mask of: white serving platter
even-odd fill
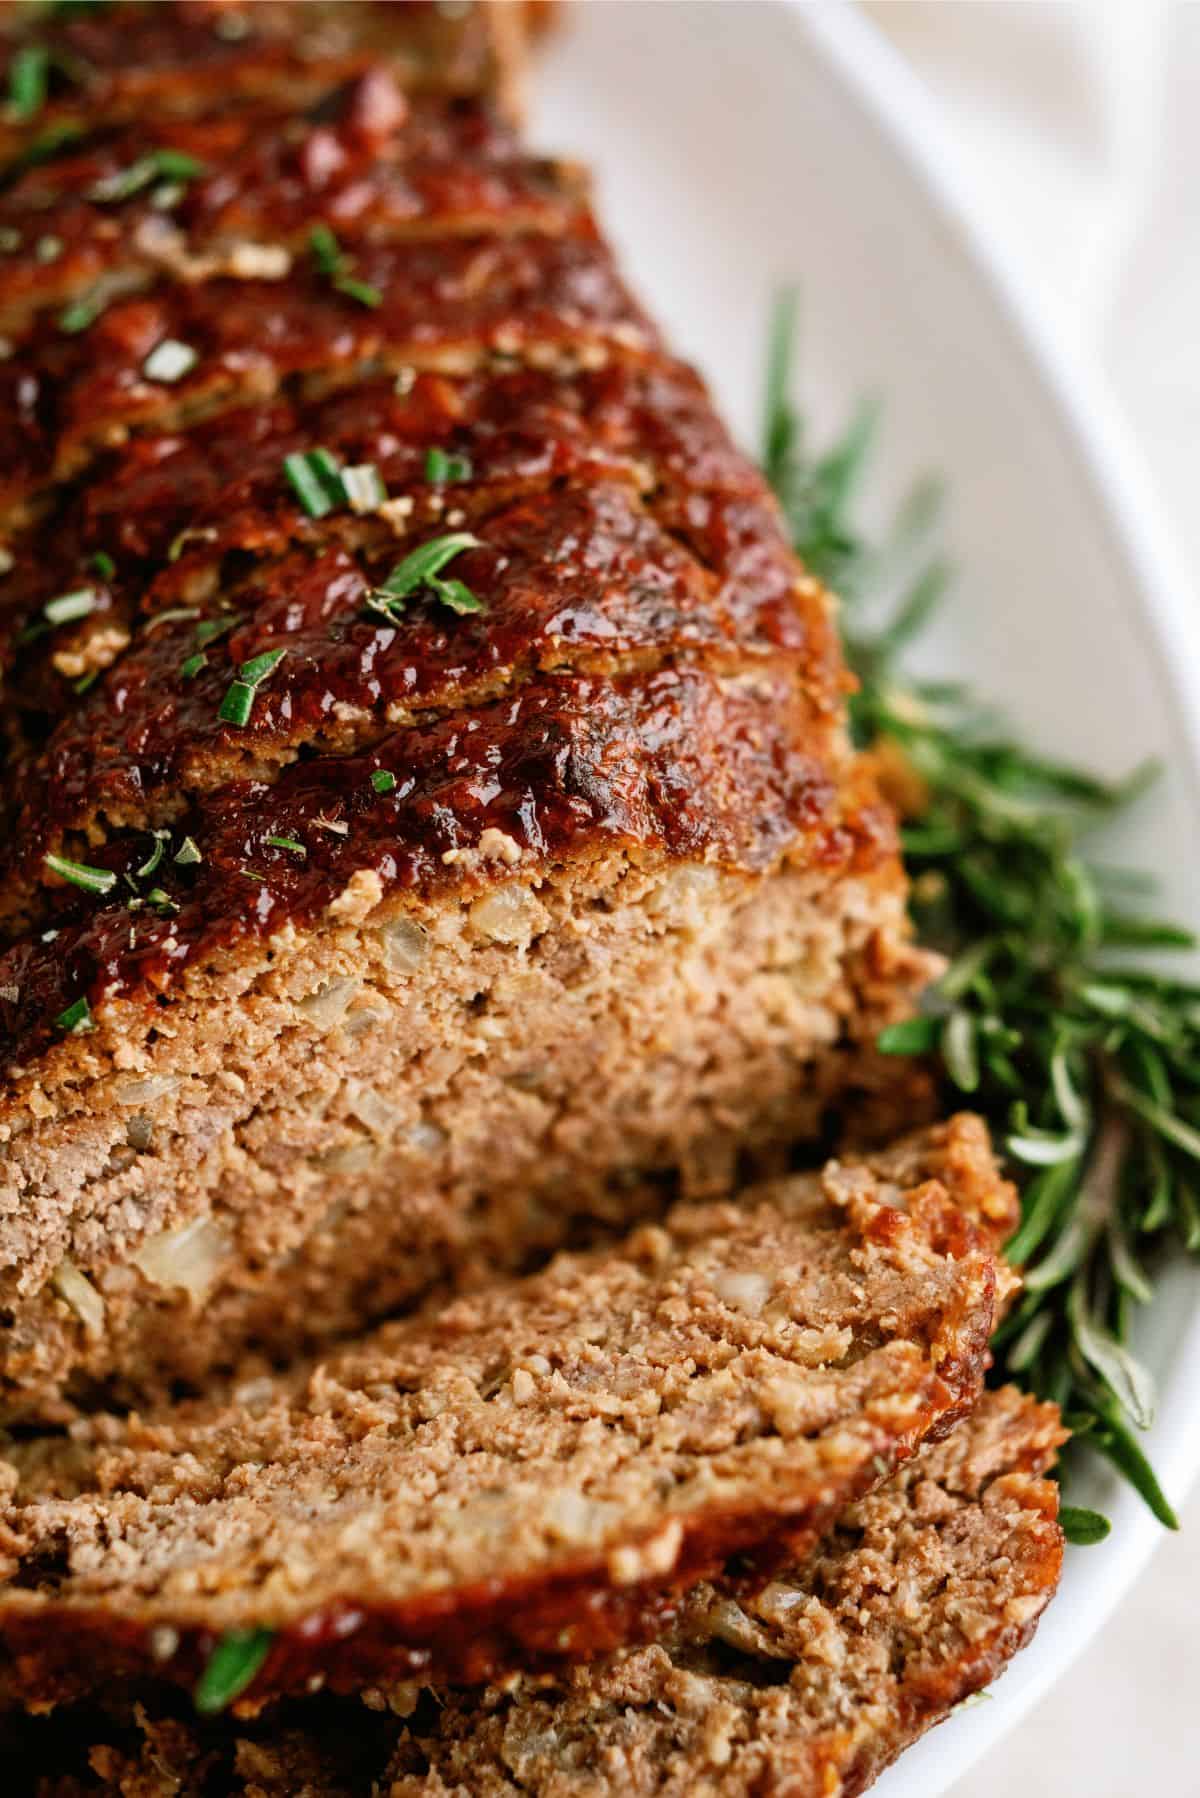
[[[962,573],[958,596],[927,652],[934,665],[964,677],[997,702],[1040,746],[1117,774],[1154,755],[1168,772],[1108,853],[1161,877],[1160,910],[1200,926],[1200,615],[1177,568],[1138,467],[1095,386],[1048,327],[1033,292],[964,201],[939,121],[913,78],[858,14],[834,0],[586,0],[573,7],[535,82],[538,140],[584,157],[597,169],[601,211],[635,281],[683,351],[703,367],[745,442],[754,443],[769,300],[781,283],[797,282],[803,298],[803,398],[818,427],[839,424],[864,390],[882,396],[887,409],[875,500],[883,507],[925,470],[939,470],[950,484],[950,549]],[[1164,1535],[1134,1494],[1099,1472],[1082,1501],[1102,1504],[1115,1525],[1105,1545],[1070,1552],[1062,1591],[1033,1644],[997,1687],[994,1702],[972,1708],[933,1733],[878,1785],[882,1798],[937,1798],[1009,1730],[1111,1616]],[[1176,1503],[1200,1467],[1200,1270],[1179,1268],[1163,1284],[1138,1346],[1160,1381],[1159,1417],[1146,1445]]]

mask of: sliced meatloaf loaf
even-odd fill
[[[69,1711],[11,1729],[8,1766],[29,1766],[29,1792],[39,1798],[69,1798],[102,1792],[129,1798],[236,1798],[359,1798],[368,1791],[404,1798],[855,1798],[916,1738],[997,1675],[1032,1634],[1058,1580],[1062,1551],[1055,1483],[1043,1477],[1063,1436],[1056,1411],[1008,1388],[986,1394],[946,1441],[925,1447],[888,1483],[850,1508],[803,1566],[782,1568],[756,1598],[738,1600],[702,1587],[690,1597],[661,1641],[558,1676],[518,1678],[480,1694],[414,1686],[367,1692],[368,1714],[349,1699],[310,1699],[252,1723],[202,1722],[160,1700],[105,1716]]]
[[[289,37],[286,8],[173,4],[103,9],[44,27],[41,89],[0,188],[0,294],[13,354],[0,363],[1,655],[5,760],[0,792],[0,1408],[47,1417],[87,1395],[152,1396],[234,1366],[251,1349],[276,1359],[352,1330],[443,1282],[525,1265],[598,1223],[624,1225],[676,1196],[727,1191],[740,1163],[770,1165],[835,1117],[895,1112],[871,1044],[920,985],[890,818],[844,737],[842,669],[827,594],[794,563],[773,499],[621,282],[574,171],[527,154],[495,106],[496,25],[471,7],[303,7]],[[84,105],[65,66],[77,54],[93,64]]]
[[[260,1633],[264,1653],[241,1684],[245,1706],[322,1682],[345,1691],[385,1677],[474,1680],[576,1660],[653,1633],[701,1578],[726,1595],[761,1585],[781,1559],[800,1559],[854,1497],[875,1487],[926,1438],[946,1431],[977,1399],[996,1310],[1012,1279],[951,1189],[936,1179],[901,1188],[882,1161],[797,1177],[760,1198],[676,1207],[666,1225],[642,1225],[623,1247],[558,1258],[544,1273],[491,1287],[424,1316],[392,1323],[326,1361],[253,1382],[225,1399],[192,1400],[142,1417],[91,1416],[68,1435],[13,1446],[1,1467],[9,1490],[0,1515],[1,1695],[41,1703],[132,1677],[193,1685],[207,1662]]]

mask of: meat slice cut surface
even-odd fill
[[[327,1361],[258,1383],[250,1392],[125,1419],[97,1417],[60,1446],[44,1441],[10,1451],[10,1493],[0,1517],[0,1637],[9,1652],[2,1680],[12,1698],[60,1697],[131,1673],[191,1684],[224,1631],[267,1628],[275,1635],[245,1703],[304,1688],[316,1674],[342,1690],[381,1676],[474,1680],[579,1658],[653,1633],[697,1580],[712,1576],[723,1594],[761,1585],[779,1562],[802,1558],[853,1498],[875,1487],[928,1437],[945,1431],[977,1398],[997,1303],[1010,1277],[940,1182],[905,1189],[833,1163],[824,1175],[797,1179],[765,1201],[682,1208],[617,1249],[562,1259],[523,1283],[494,1286],[427,1317],[390,1325]]]
[[[847,736],[845,671],[828,593],[794,558],[781,509],[625,284],[574,167],[527,151],[512,126],[510,80],[538,6],[116,0],[113,6],[0,13],[0,76],[16,86],[0,138],[0,660],[6,699],[0,711],[0,1418],[25,1422],[205,1390],[245,1361],[314,1353],[438,1292],[460,1291],[788,1166],[796,1142],[874,1139],[928,1115],[928,1081],[876,1052],[879,1029],[907,1014],[932,962],[912,948],[894,825]]]
[[[163,1700],[98,1714],[71,1711],[9,1728],[9,1765],[28,1766],[34,1798],[80,1798],[103,1791],[149,1798],[201,1798],[216,1789],[232,1798],[292,1798],[300,1790],[331,1798],[359,1798],[369,1788],[400,1798],[835,1798],[857,1798],[908,1745],[997,1675],[1028,1640],[1057,1584],[1062,1558],[1055,1482],[1044,1477],[1063,1435],[1056,1410],[1007,1388],[986,1394],[946,1441],[925,1446],[887,1485],[850,1507],[804,1565],[783,1567],[756,1597],[736,1600],[701,1587],[659,1641],[559,1675],[521,1677],[481,1693],[411,1686],[367,1691],[368,1709],[351,1699],[311,1698],[249,1721],[202,1722]]]

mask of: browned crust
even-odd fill
[[[354,275],[382,296],[372,307],[337,289],[314,266],[295,269],[286,281],[218,279],[194,286],[177,285],[113,302],[86,331],[64,336],[55,320],[38,327],[17,356],[0,365],[0,523],[18,524],[53,483],[78,473],[105,446],[134,431],[170,430],[250,399],[267,399],[286,383],[344,384],[366,373],[413,368],[468,368],[499,358],[530,356],[566,366],[617,355],[645,355],[655,347],[655,336],[629,294],[587,214],[580,214],[572,230],[549,235],[524,232],[375,244],[361,248]],[[142,370],[152,351],[164,340],[180,341],[196,353],[196,363],[182,379],[168,384],[144,378]]]
[[[347,259],[363,244],[401,237],[565,229],[575,220],[584,191],[578,170],[523,151],[514,131],[487,101],[406,100],[387,69],[375,68],[304,116],[256,108],[196,121],[144,120],[67,145],[57,157],[29,168],[0,195],[0,330],[11,339],[26,331],[39,311],[59,310],[99,288],[112,294],[150,288],[162,280],[202,281],[273,250],[282,273],[290,258],[307,261],[313,227],[331,229]],[[139,171],[173,156],[199,171],[173,190]]]
[[[451,11],[428,0],[301,0],[252,0],[117,0],[95,11],[41,18],[21,0],[6,0],[0,11],[0,87],[8,92],[10,59],[24,42],[46,46],[55,60],[48,103],[26,120],[5,114],[0,126],[0,161],[17,158],[48,137],[126,123],[153,113],[166,118],[190,118],[266,100],[297,108],[311,104],[337,84],[385,59],[407,90],[456,94],[495,90],[511,104],[521,72],[524,18],[519,6],[474,4]]]
[[[250,1722],[198,1723],[162,1700],[135,1711],[126,1699],[107,1717],[69,1712],[52,1724],[9,1725],[10,1752],[43,1776],[36,1798],[70,1798],[108,1788],[141,1798],[196,1798],[219,1781],[221,1791],[277,1798],[308,1788],[327,1798],[353,1798],[376,1782],[399,1798],[565,1798],[585,1785],[592,1798],[826,1798],[830,1790],[855,1798],[910,1743],[999,1673],[1030,1636],[1058,1581],[1062,1555],[1055,1484],[1043,1477],[1063,1436],[1056,1412],[1008,1389],[986,1395],[946,1443],[923,1449],[889,1486],[851,1510],[804,1567],[781,1571],[776,1587],[741,1608],[696,1592],[661,1645],[543,1680],[527,1677],[483,1694],[370,1692],[365,1713],[344,1700],[310,1699]],[[898,1595],[929,1585],[916,1617]],[[821,1655],[817,1624],[830,1631],[841,1654]],[[950,1623],[954,1605],[970,1608],[970,1631]],[[796,1598],[807,1599],[814,1626],[804,1626]],[[998,1571],[989,1587],[984,1561],[989,1554]]]
[[[786,856],[831,873],[858,864],[865,871],[892,852],[889,817],[830,776],[824,737],[807,725],[789,674],[765,670],[752,682],[674,670],[617,680],[549,679],[530,683],[515,697],[405,731],[359,755],[297,761],[271,784],[232,782],[201,798],[179,818],[153,878],[163,897],[130,914],[127,898],[105,900],[62,884],[36,930],[0,957],[0,1046],[13,1078],[32,1054],[63,1037],[54,1020],[84,996],[93,1013],[114,998],[132,997],[161,1010],[195,965],[241,941],[268,938],[289,920],[315,924],[354,880],[369,884],[377,897],[469,891],[509,876],[513,856],[528,874],[618,848],[764,873]],[[144,833],[118,834],[93,853],[126,893],[150,847]],[[177,848],[189,836],[201,853],[200,863],[179,865]],[[379,770],[394,775],[392,791],[377,792],[371,777]],[[488,831],[513,847],[490,857]],[[303,855],[268,840],[303,844]]]
[[[979,1391],[997,1299],[996,1261],[942,1187],[932,1183],[905,1194],[905,1209],[858,1192],[845,1199],[834,1169],[823,1196],[840,1208],[840,1224],[802,1191],[789,1206],[680,1208],[665,1232],[635,1235],[622,1255],[567,1258],[525,1284],[482,1293],[429,1320],[394,1325],[307,1376],[301,1371],[279,1385],[286,1412],[196,1403],[145,1421],[99,1426],[91,1465],[84,1445],[20,1457],[17,1489],[2,1522],[10,1583],[0,1606],[8,1696],[51,1701],[126,1675],[193,1684],[220,1628],[270,1622],[277,1637],[245,1703],[304,1688],[317,1673],[334,1689],[359,1689],[372,1675],[479,1681],[506,1669],[577,1660],[655,1633],[677,1609],[678,1595],[708,1576],[754,1587],[785,1558],[800,1559],[851,1499],[970,1408]],[[307,1432],[335,1468],[334,1439],[321,1419],[360,1415],[347,1440],[373,1417],[414,1463],[401,1488],[411,1496],[424,1436],[403,1437],[400,1417],[437,1417],[447,1358],[456,1371],[490,1366],[496,1352],[527,1358],[536,1342],[579,1384],[579,1399],[541,1399],[519,1417],[501,1407],[486,1428],[496,1453],[515,1429],[521,1478],[530,1478],[543,1442],[556,1444],[545,1472],[599,1498],[606,1489],[599,1467],[622,1465],[624,1435],[645,1407],[599,1404],[616,1436],[599,1441],[590,1428],[594,1363],[605,1391],[630,1351],[650,1391],[683,1385],[638,1447],[631,1491],[640,1490],[662,1442],[679,1441],[665,1463],[683,1491],[707,1469],[729,1483],[729,1497],[691,1504],[660,1496],[645,1519],[605,1525],[599,1550],[550,1548],[534,1509],[529,1544],[496,1543],[488,1578],[420,1573],[429,1550],[414,1544],[412,1571],[391,1570],[405,1531],[394,1521],[356,1574],[344,1543],[328,1565],[319,1556],[301,1590],[285,1597],[294,1573],[260,1595],[234,1555],[209,1601],[193,1594],[127,1590],[127,1550],[106,1566],[101,1543],[150,1526],[165,1492],[207,1491],[250,1521],[239,1493],[266,1466],[263,1524],[270,1528],[275,1455],[308,1468]],[[671,1420],[692,1379],[731,1383],[727,1405],[766,1378],[752,1468],[703,1401],[686,1427]],[[740,1286],[723,1296],[722,1278],[757,1268],[779,1269],[781,1314],[746,1312]],[[583,1337],[597,1348],[561,1350],[562,1320],[593,1313],[606,1319]],[[457,1424],[477,1492],[482,1448],[466,1411]],[[457,1517],[419,1502],[438,1539],[456,1543]],[[806,1347],[814,1333],[838,1328],[839,1349]],[[206,1521],[189,1555],[225,1538]],[[290,1532],[286,1565],[294,1570],[301,1538]]]
[[[120,461],[98,499],[18,545],[1,618],[24,716],[12,724],[38,744],[16,759],[7,786],[14,802],[1,911],[16,911],[66,832],[83,830],[92,844],[109,828],[165,824],[194,793],[240,777],[265,775],[301,745],[340,752],[365,747],[404,720],[492,698],[534,674],[562,668],[602,673],[685,660],[721,669],[752,665],[768,655],[792,663],[815,712],[840,727],[840,663],[829,600],[818,583],[799,577],[772,500],[716,423],[702,388],[685,369],[610,370],[570,380],[532,372],[459,381],[427,376],[405,397],[384,386],[313,408],[307,426],[280,407],[278,421],[230,414],[191,437],[138,446]],[[401,539],[388,517],[304,519],[281,471],[288,450],[315,442],[373,464],[406,506]],[[455,565],[485,609],[457,620],[432,596],[414,596],[398,625],[366,602],[406,549],[443,531],[448,522],[480,539]],[[241,661],[270,648],[287,654],[244,726],[222,724],[219,704]],[[40,610],[50,596],[84,586],[95,595],[95,610],[75,628],[47,630]],[[424,476],[428,450],[447,444],[468,460],[473,477],[448,489]],[[103,537],[113,546],[114,571],[98,587],[91,560]],[[225,630],[194,669],[195,644],[215,625]],[[106,661],[82,697],[75,693],[77,671]],[[161,561],[181,528],[191,532],[177,561]]]

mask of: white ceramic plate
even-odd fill
[[[928,653],[997,700],[1040,745],[1117,774],[1154,754],[1170,772],[1110,853],[1161,875],[1164,909],[1200,925],[1200,638],[1188,627],[1188,598],[1137,470],[1102,404],[1041,318],[1030,292],[962,202],[937,122],[915,82],[860,17],[840,4],[783,0],[593,0],[575,7],[538,80],[538,134],[547,145],[578,152],[598,169],[602,213],[635,279],[684,352],[702,364],[747,443],[755,441],[766,319],[773,290],[787,280],[802,288],[804,397],[818,423],[838,423],[865,388],[886,399],[878,499],[882,506],[928,468],[944,473],[951,489],[951,546],[963,576],[958,600]],[[1131,1492],[1098,1473],[1092,1495],[1114,1518],[1106,1544],[1071,1553],[1061,1596],[989,1704],[973,1708],[934,1733],[878,1786],[885,1798],[936,1798],[1018,1719],[1099,1629],[1163,1535]],[[1200,1272],[1180,1270],[1163,1285],[1139,1346],[1161,1382],[1158,1422],[1147,1444],[1170,1496],[1178,1502],[1200,1463]]]

